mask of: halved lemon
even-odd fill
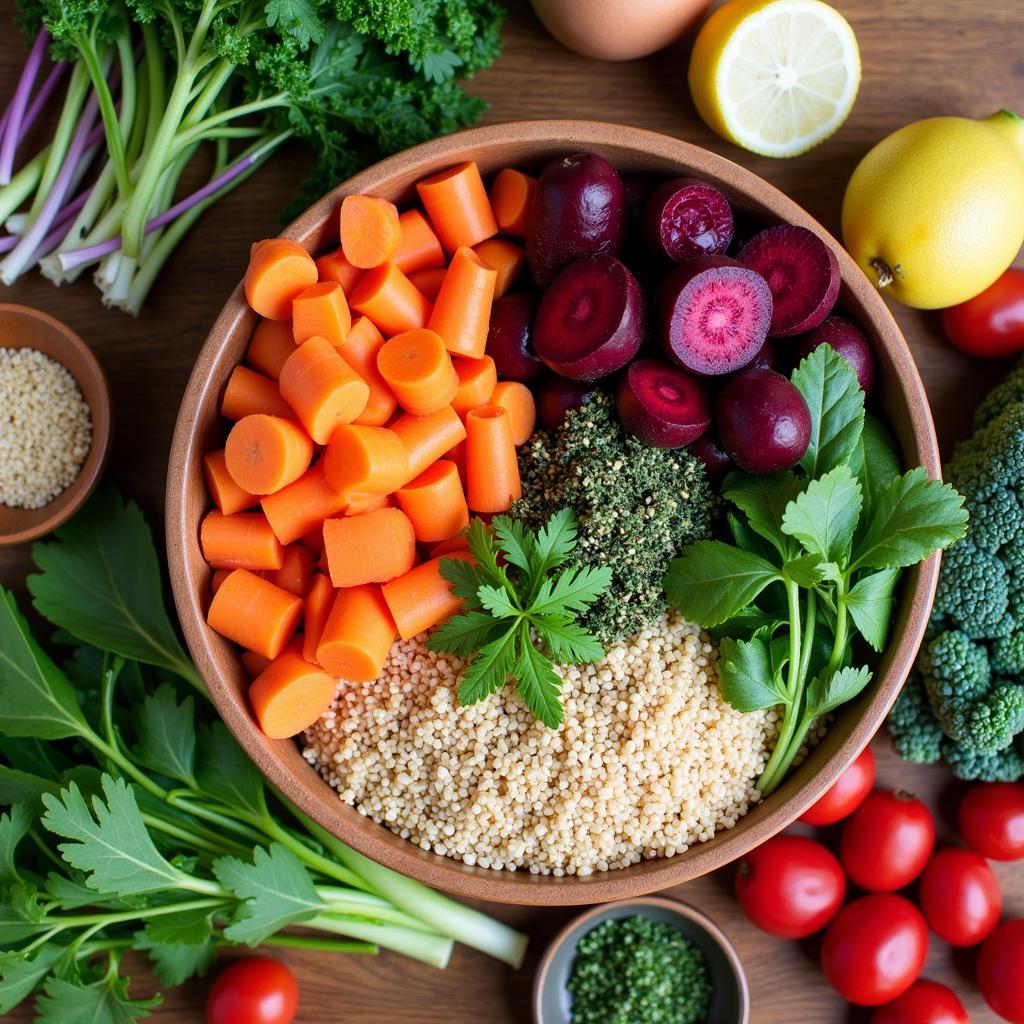
[[[855,102],[860,80],[860,52],[851,26],[839,12],[820,0],[730,0],[707,20],[696,39],[689,70],[689,87],[699,113],[714,131],[736,144],[763,156],[791,157],[807,151],[831,136],[846,119]]]

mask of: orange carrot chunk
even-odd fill
[[[380,197],[361,195],[349,195],[343,199],[340,210],[340,235],[343,253],[350,264],[358,268],[369,269],[391,260],[398,249],[401,232],[397,208],[389,201]]]
[[[493,296],[496,299],[507,293],[522,271],[525,264],[525,249],[520,245],[507,239],[493,238],[480,243],[473,250],[485,264],[495,270],[496,278]]]
[[[270,739],[283,739],[296,735],[313,724],[330,705],[334,697],[336,682],[330,675],[317,666],[306,661],[298,648],[290,648],[277,657],[252,683],[249,690],[250,703],[260,728]]]
[[[245,569],[235,569],[224,582],[211,602],[207,617],[208,625],[218,633],[248,649],[269,658],[277,658],[293,633],[301,615],[303,606],[302,600]]]
[[[496,405],[486,405],[468,412],[466,418],[467,442],[467,500],[470,508],[480,513],[495,513],[507,511],[513,501],[521,496],[521,485],[517,458],[512,436],[510,417],[506,409]]]
[[[429,329],[439,334],[450,353],[478,358],[484,355],[497,273],[490,267],[470,248],[462,247],[454,255],[427,325]]]
[[[449,406],[427,416],[404,415],[394,422],[391,428],[399,437],[407,451],[409,479],[414,478],[466,437],[466,429],[462,421],[451,407]]]
[[[217,593],[223,583],[233,570],[225,569],[217,569],[211,574],[210,585],[210,592],[212,596]]]
[[[464,490],[465,490],[467,478],[466,465],[466,443],[464,439],[455,445],[445,454],[445,458],[456,466]]]
[[[345,510],[345,516],[356,516],[383,508],[394,507],[389,495],[375,494],[370,495],[355,493],[350,493],[348,499]]]
[[[226,516],[216,511],[212,511],[203,518],[200,530],[201,548],[205,559],[212,568],[232,569],[243,568],[254,571],[279,569],[283,563],[283,549],[270,527],[266,518],[261,512],[243,512]]]
[[[262,673],[271,663],[270,659],[253,651],[243,651],[240,656],[241,663],[248,676],[252,680]]]
[[[218,511],[227,516],[252,507],[259,503],[259,498],[238,486],[227,470],[225,452],[221,450],[206,453],[203,459],[203,468],[208,492]]]
[[[382,426],[388,422],[397,408],[397,400],[380,374],[377,365],[377,355],[385,343],[382,334],[368,317],[362,315],[354,322],[347,338],[337,348],[344,359],[366,382],[369,388],[369,395],[366,405],[354,422],[360,425]]]
[[[382,586],[382,593],[394,620],[400,637],[406,640],[448,619],[458,611],[463,601],[452,593],[451,584],[441,575],[439,567],[441,558],[436,557],[410,570],[402,576]],[[456,550],[443,557],[454,559],[473,560],[469,552]]]
[[[468,541],[464,533],[460,533],[450,538],[429,546],[427,550],[427,554],[430,559],[437,558],[447,555],[457,551],[462,552],[469,552]]]
[[[431,312],[431,302],[416,289],[402,271],[392,263],[385,263],[366,272],[355,287],[349,298],[352,309],[366,316],[387,336],[426,326]]]
[[[469,525],[469,516],[464,492],[457,468],[454,463],[446,460],[439,460],[395,493],[400,508],[405,512],[413,526],[417,542],[432,542],[445,540],[459,533]]]
[[[294,419],[294,412],[281,395],[277,382],[242,365],[238,365],[233,370],[230,376],[222,399],[220,412],[227,420],[238,421],[249,415],[260,414],[290,419]]]
[[[316,649],[319,644],[324,625],[330,612],[335,593],[328,577],[322,573],[316,573],[313,578],[305,598],[305,604],[303,620],[303,657],[310,662],[317,662]]]
[[[263,498],[260,504],[276,536],[282,544],[289,544],[303,537],[320,526],[324,519],[338,514],[345,509],[347,497],[331,486],[325,477],[322,459],[298,479],[284,488]]]
[[[399,215],[400,239],[398,247],[391,258],[392,262],[407,275],[424,269],[445,267],[446,259],[441,243],[426,219],[418,210],[410,209]]]
[[[315,261],[320,282],[334,282],[339,284],[347,297],[363,274],[363,269],[353,266],[345,257],[343,252],[341,248],[320,257]]]
[[[310,465],[313,453],[313,444],[308,434],[290,419],[258,414],[244,417],[233,426],[228,436],[225,447],[226,467],[237,485],[250,492],[261,495],[272,494],[301,477]]]
[[[305,546],[318,558],[322,557],[324,552],[323,546],[322,523],[319,523],[316,527],[305,533],[299,538],[299,542]]]
[[[504,408],[509,414],[513,443],[518,447],[526,442],[534,432],[537,417],[535,399],[530,389],[520,382],[512,381],[501,381],[493,389],[489,404]]]
[[[415,557],[415,535],[408,517],[400,509],[383,508],[362,514],[327,520],[324,524],[324,537],[328,568],[334,587],[350,587],[368,583],[381,583],[401,575],[412,567]]]
[[[301,597],[305,596],[311,583],[315,569],[315,559],[313,553],[307,548],[298,543],[293,543],[284,547],[281,567],[267,574],[266,578],[276,586]]]
[[[491,187],[490,202],[497,225],[502,232],[521,237],[526,237],[528,215],[537,180],[515,169],[505,168],[497,174]]]
[[[404,410],[415,415],[426,415],[438,411],[451,403],[458,391],[459,381],[451,359],[440,336],[431,330],[417,329],[397,335],[386,342],[378,354],[378,370]]]
[[[448,252],[453,253],[461,246],[472,246],[497,233],[498,229],[477,164],[473,162],[463,163],[422,180],[417,185],[417,191],[440,241]]]
[[[447,272],[447,266],[426,268],[410,273],[409,278],[410,282],[432,303],[436,302],[442,284]]]
[[[488,403],[497,383],[496,367],[493,359],[486,355],[479,358],[457,357],[453,362],[459,381],[458,391],[451,403],[453,409],[462,416],[471,409]]]
[[[248,303],[260,315],[273,320],[287,320],[291,315],[293,299],[303,290],[316,282],[318,277],[316,265],[307,251],[298,243],[290,239],[274,238],[256,243],[251,250],[250,261],[244,277],[244,289]]]
[[[342,287],[334,282],[319,282],[302,291],[294,300],[292,319],[294,343],[298,345],[313,337],[324,337],[335,347],[342,342],[351,328],[351,313]]]
[[[268,378],[275,380],[279,378],[281,366],[294,350],[293,328],[290,321],[278,321],[262,319],[255,329],[246,353],[245,362],[254,370]]]
[[[339,590],[336,595],[328,618],[323,628],[317,650],[317,662],[333,675],[352,682],[364,682],[378,678],[396,635],[395,623],[378,586],[363,585]]]
[[[401,486],[408,475],[408,458],[405,448],[397,434],[388,428],[351,425],[342,425],[335,431],[324,457],[324,469],[328,480],[335,488],[352,494],[388,495]]]

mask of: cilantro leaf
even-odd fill
[[[27,805],[15,802],[9,809],[7,813],[0,815],[0,883],[20,881],[20,876],[16,860],[17,847],[28,832],[34,821],[34,815]]]
[[[475,570],[479,583],[502,587],[507,581],[507,575],[499,566],[497,561],[498,549],[494,536],[481,519],[474,518],[470,524],[466,534],[470,552],[476,560]]]
[[[478,572],[474,564],[467,560],[442,557],[438,567],[442,577],[452,584],[452,593],[463,600],[466,610],[471,610],[480,607],[478,592],[481,582]]]
[[[779,682],[769,647],[761,637],[756,636],[747,641],[737,640],[725,636],[721,641],[718,671],[718,685],[724,699],[736,710],[746,712],[765,709],[789,702],[789,697]]]
[[[4,945],[17,943],[50,930],[52,925],[43,921],[45,914],[40,902],[40,893],[33,884],[26,882],[13,882],[0,886],[0,942]]]
[[[276,28],[281,35],[293,36],[304,49],[312,42],[320,42],[324,34],[324,25],[313,0],[267,0],[264,9],[267,25]]]
[[[560,698],[562,681],[555,671],[551,661],[533,645],[530,635],[528,622],[520,623],[519,653],[513,667],[519,695],[534,716],[549,728],[556,729],[562,724],[564,713]]]
[[[19,952],[8,952],[0,953],[0,1014],[6,1014],[29,996],[41,983],[65,952],[65,948],[53,942],[46,942],[30,958]]]
[[[518,616],[522,613],[521,609],[505,588],[498,588],[487,585],[481,585],[478,590],[478,596],[481,606],[494,617],[499,619]]]
[[[584,565],[565,568],[557,577],[544,580],[530,609],[533,614],[543,614],[559,611],[582,612],[599,598],[611,582],[611,568],[607,566],[594,566]]]
[[[825,578],[826,572],[830,572],[836,567],[830,563],[824,563],[820,554],[805,554],[786,562],[782,568],[783,576],[804,588],[813,588]]]
[[[20,802],[32,807],[40,807],[43,794],[48,793],[56,794],[59,790],[59,783],[25,771],[0,764],[0,805],[9,805]]]
[[[507,628],[486,612],[470,611],[453,617],[443,624],[427,638],[427,647],[431,650],[441,652],[449,652],[463,658],[470,656],[491,640],[496,632]]]
[[[47,980],[36,1003],[36,1024],[127,1024],[150,1017],[149,1011],[162,1003],[162,997],[157,996],[147,1000],[133,1000],[128,995],[129,978],[120,978],[113,969],[105,977],[91,984],[82,984],[56,977]]]
[[[805,485],[791,471],[762,476],[757,476],[733,471],[723,482],[722,497],[736,506],[744,513],[750,529],[770,543],[783,559],[791,553],[792,544],[780,528],[786,507],[800,495]]]
[[[151,963],[153,971],[163,984],[171,986],[178,986],[195,976],[203,977],[216,962],[216,946],[211,938],[197,944],[180,944],[161,942],[154,939],[148,929],[134,935],[134,948],[146,952]]]
[[[847,666],[831,672],[826,668],[813,679],[807,689],[807,709],[806,714],[810,717],[817,717],[830,711],[853,699],[865,688],[872,678],[872,672],[865,667],[855,668]]]
[[[501,690],[504,686],[515,662],[517,637],[517,627],[513,624],[504,634],[481,647],[476,657],[466,671],[459,688],[458,696],[461,704],[466,705],[475,703],[488,697]]]
[[[807,552],[843,566],[847,564],[853,538],[860,516],[862,505],[860,486],[847,465],[840,465],[817,479],[810,481],[804,491],[786,507],[781,524],[783,532],[796,538]]]
[[[882,652],[886,642],[893,611],[893,591],[900,574],[900,569],[889,568],[881,570],[864,576],[856,582],[846,597],[846,606],[857,628],[871,647],[877,652]]]
[[[536,551],[531,577],[531,585],[535,586],[545,575],[565,562],[575,547],[578,533],[578,521],[572,509],[566,508],[557,512],[537,532],[535,547]]]
[[[144,930],[147,937],[155,943],[171,945],[185,945],[192,946],[204,944],[213,934],[211,919],[213,910],[209,907],[181,910],[171,914],[151,918],[147,923]]]
[[[174,687],[164,682],[152,693],[146,696],[135,717],[135,727],[138,743],[135,753],[141,763],[154,771],[178,780],[188,785],[195,785],[193,769],[196,737],[194,723],[194,704],[190,695],[179,704]]]
[[[499,542],[505,561],[528,573],[538,556],[536,540],[529,532],[521,521],[505,515],[499,515],[494,518],[491,525],[493,531]]]
[[[531,614],[530,621],[541,640],[547,647],[556,662],[582,664],[599,660],[604,654],[602,645],[582,626],[575,622],[572,614],[557,612],[540,615]]]
[[[849,463],[851,470],[860,482],[864,504],[863,521],[870,520],[875,502],[881,490],[901,473],[901,462],[895,443],[885,425],[875,416],[869,413],[865,417],[863,430],[860,441]]]
[[[201,725],[198,732],[198,743],[195,762],[195,776],[199,787],[207,796],[246,813],[256,822],[265,821],[268,816],[264,778],[222,722],[217,720]]]

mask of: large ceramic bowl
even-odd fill
[[[230,371],[241,359],[257,319],[246,303],[240,283],[227,301],[199,355],[182,403],[170,458],[167,500],[167,543],[175,598],[190,650],[227,725],[273,784],[327,830],[374,860],[431,885],[460,895],[502,902],[555,905],[592,903],[636,896],[679,884],[730,862],[784,828],[824,792],[880,727],[908,672],[922,638],[936,586],[938,556],[934,556],[906,574],[889,648],[879,660],[870,689],[841,712],[823,742],[771,797],[754,808],[735,827],[676,856],[582,878],[542,876],[472,867],[422,850],[344,804],[301,755],[297,742],[270,740],[257,728],[246,701],[247,680],[234,648],[204,624],[210,571],[202,559],[198,534],[207,503],[200,456],[219,438],[218,401]],[[766,182],[729,161],[685,142],[632,127],[570,120],[523,122],[485,127],[438,139],[380,162],[336,188],[295,221],[285,233],[315,254],[338,245],[337,210],[342,196],[351,193],[379,194],[401,205],[414,199],[414,182],[457,162],[476,159],[485,175],[507,166],[538,168],[554,156],[576,151],[596,151],[622,170],[663,176],[696,175],[716,183],[738,208],[765,222],[785,221],[813,229],[836,250],[843,281],[840,302],[869,334],[879,361],[879,397],[908,465],[923,465],[931,476],[940,473],[939,455],[926,396],[909,349],[881,298],[840,245],[806,212]]]

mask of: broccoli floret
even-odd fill
[[[990,664],[993,672],[1001,676],[1019,676],[1024,675],[1024,631],[1005,637],[1000,637],[993,642],[990,649]]]
[[[942,745],[945,735],[935,718],[923,688],[920,676],[915,673],[908,680],[892,709],[888,718],[887,725],[897,754],[905,760],[916,763],[932,764],[938,761],[942,755]]]
[[[942,744],[942,755],[956,777],[967,781],[1006,782],[1018,781],[1024,774],[1024,757],[1018,743],[993,753],[985,753],[960,746],[947,738]]]
[[[1022,362],[997,385],[984,399],[975,414],[974,421],[974,430],[980,431],[1009,408],[1024,403],[1024,362]]]
[[[973,639],[1006,635],[1012,632],[1015,623],[1009,616],[1009,583],[1004,563],[994,554],[977,548],[968,537],[945,552],[933,613],[939,621],[946,621]],[[967,526],[971,531],[973,518]]]

